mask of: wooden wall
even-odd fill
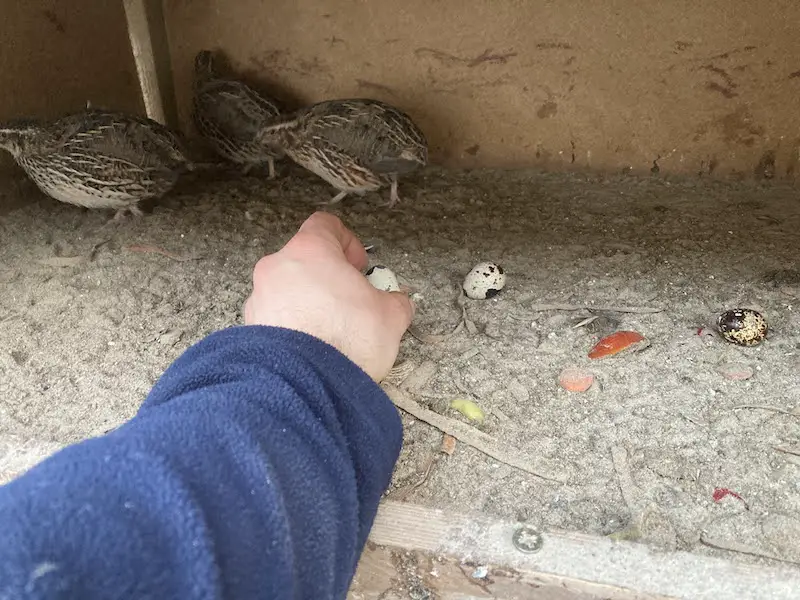
[[[393,102],[411,113],[429,135],[434,163],[466,167],[498,166],[589,167],[593,169],[700,173],[717,175],[794,177],[800,154],[800,34],[800,3],[790,0],[761,3],[732,0],[641,2],[634,0],[542,0],[498,2],[494,0],[337,1],[333,0],[164,0],[180,116],[187,123],[192,57],[200,48],[220,48],[227,53],[235,70],[281,95],[303,103],[342,96],[370,96]]]
[[[336,97],[367,96],[388,100],[411,113],[430,137],[433,163],[462,167],[500,167],[587,168],[600,170],[795,178],[800,157],[800,114],[796,99],[800,93],[800,3],[778,0],[763,5],[741,1],[711,0],[700,4],[677,0],[646,4],[632,0],[497,2],[486,0],[371,1],[289,0],[163,0],[180,125],[189,130],[188,113],[193,55],[201,48],[223,49],[235,71],[292,105]],[[142,113],[143,108],[120,0],[35,0],[25,3],[0,0],[5,25],[0,30],[0,119],[24,115],[55,115],[91,103]]]
[[[84,107],[89,100],[94,105],[142,113],[143,106],[126,27],[125,16],[121,0],[30,0],[23,2],[16,0],[0,0],[1,19],[0,36],[0,120],[26,116],[55,116]],[[0,164],[7,169],[10,163],[6,154],[2,153]]]

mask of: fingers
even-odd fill
[[[249,325],[253,323],[252,306],[252,295],[247,298],[245,302],[243,310],[243,316],[245,325]]]
[[[409,296],[402,292],[385,292],[384,295],[386,302],[388,317],[393,328],[401,335],[407,330],[411,323],[415,312],[415,307],[413,302]]]
[[[312,236],[331,244],[335,244],[345,256],[348,262],[358,270],[362,270],[366,267],[368,262],[366,252],[363,246],[352,232],[346,228],[339,218],[329,213],[318,211],[310,216],[301,226],[298,233]]]

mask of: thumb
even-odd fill
[[[416,309],[414,303],[406,293],[402,292],[384,292],[386,310],[388,313],[389,322],[394,330],[401,336],[407,330],[411,323]]]

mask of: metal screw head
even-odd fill
[[[512,544],[520,551],[526,553],[536,553],[543,547],[543,538],[540,532],[530,526],[520,526],[514,533],[512,537]]]

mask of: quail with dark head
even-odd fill
[[[352,192],[359,195],[391,185],[390,200],[386,206],[393,207],[399,200],[397,177],[427,165],[428,151],[425,135],[406,113],[384,102],[368,99],[343,99],[321,102],[281,118],[277,122],[262,129],[257,139],[265,145],[282,150],[294,161],[329,183],[340,192],[325,204],[337,203]]]
[[[242,166],[245,174],[256,165],[268,164],[270,179],[275,177],[275,159],[280,158],[283,153],[258,142],[255,137],[261,129],[274,121],[280,115],[277,103],[261,94],[244,82],[220,76],[215,65],[215,56],[211,51],[203,50],[195,56],[192,118],[196,129],[215,153],[228,161]]]

